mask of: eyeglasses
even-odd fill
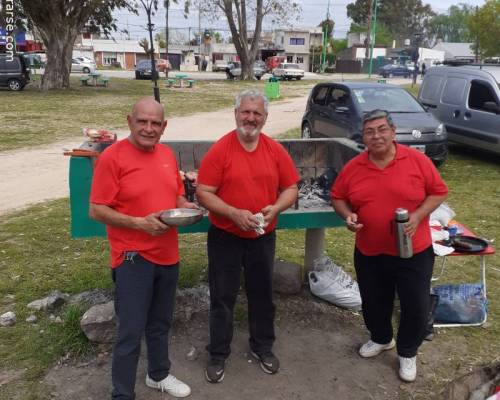
[[[376,128],[370,128],[363,131],[364,136],[369,138],[374,137],[376,133],[377,133],[382,136],[389,134],[392,130],[388,125],[384,125]]]

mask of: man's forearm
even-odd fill
[[[90,203],[89,214],[90,218],[91,218],[107,225],[125,228],[135,229],[139,229],[138,218],[126,215],[115,210],[108,206],[98,204]]]
[[[293,205],[297,198],[298,193],[298,189],[296,185],[287,188],[281,192],[276,201],[275,204],[278,210],[278,214],[285,210],[289,208]]]
[[[197,191],[196,195],[200,204],[211,212],[219,215],[232,220],[232,214],[237,210],[231,206],[226,203],[219,197],[214,193],[207,191],[203,190],[201,191]]]

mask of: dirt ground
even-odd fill
[[[10,211],[22,209],[31,204],[69,196],[69,186],[68,179],[69,157],[63,157],[63,150],[80,147],[84,140],[83,136],[68,139],[45,146],[31,149],[6,152],[0,152],[0,169],[2,173],[0,180],[0,215]],[[195,114],[190,116],[168,119],[168,125],[162,140],[215,140],[235,127],[233,109],[225,109],[219,111]],[[275,135],[300,126],[301,121],[307,99],[307,97],[299,97],[294,99],[271,103],[267,122],[264,131],[270,135]],[[119,138],[124,138],[129,134],[126,130],[118,133]],[[123,120],[126,126],[126,115]]]
[[[402,383],[397,376],[398,362],[395,350],[388,351],[373,359],[363,359],[357,355],[357,349],[368,337],[360,315],[314,299],[305,288],[300,296],[276,296],[277,310],[275,353],[281,360],[281,369],[277,375],[266,375],[248,354],[246,321],[237,323],[232,348],[232,354],[227,364],[225,380],[219,384],[209,384],[204,377],[204,368],[207,358],[204,348],[208,340],[207,314],[197,315],[188,323],[174,328],[170,348],[173,374],[190,385],[192,389],[191,399],[214,400],[218,399],[313,400],[379,400],[410,399],[419,394],[425,399],[431,398],[428,388],[436,368],[446,362],[446,353],[449,343],[437,336],[434,341],[423,343],[418,358],[418,377],[416,382],[411,384]],[[111,360],[109,355],[76,364],[59,366],[50,371],[43,382],[50,386],[53,399],[68,399],[99,400],[109,398],[111,383]],[[144,381],[146,370],[145,346],[143,346],[138,372],[136,387],[137,400],[157,400],[172,398],[146,387]],[[190,361],[186,357],[193,345],[200,353],[196,360]]]

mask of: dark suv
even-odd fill
[[[0,87],[7,87],[11,90],[16,91],[22,90],[30,80],[29,71],[22,55],[13,55],[12,60],[8,54],[0,54]]]
[[[320,83],[313,88],[309,97],[302,123],[302,138],[317,137],[346,137],[362,143],[362,118],[365,113],[375,109],[382,109],[390,112],[396,127],[396,139],[399,143],[407,145],[425,153],[437,165],[443,164],[448,154],[447,134],[443,124],[424,108],[414,97],[401,87],[387,84],[356,82],[344,82],[340,83]]]
[[[135,78],[138,79],[152,79],[152,77],[151,60],[148,59],[139,60],[135,68]],[[156,78],[158,79],[159,75],[159,71],[156,68]],[[155,69],[158,65],[158,63],[156,59],[155,61]]]

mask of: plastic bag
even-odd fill
[[[361,310],[361,299],[357,282],[340,267],[335,264],[328,257],[324,256],[313,261],[313,271],[309,272],[309,283],[311,292],[318,297],[338,306],[357,311]]]
[[[430,220],[436,220],[440,222],[441,226],[447,226],[451,219],[455,217],[456,213],[445,203],[441,203],[439,207],[430,214]]]
[[[435,323],[480,323],[485,319],[487,312],[487,300],[484,295],[484,288],[482,284],[447,284],[436,286],[432,288],[432,293],[439,295],[439,301],[435,313]]]

